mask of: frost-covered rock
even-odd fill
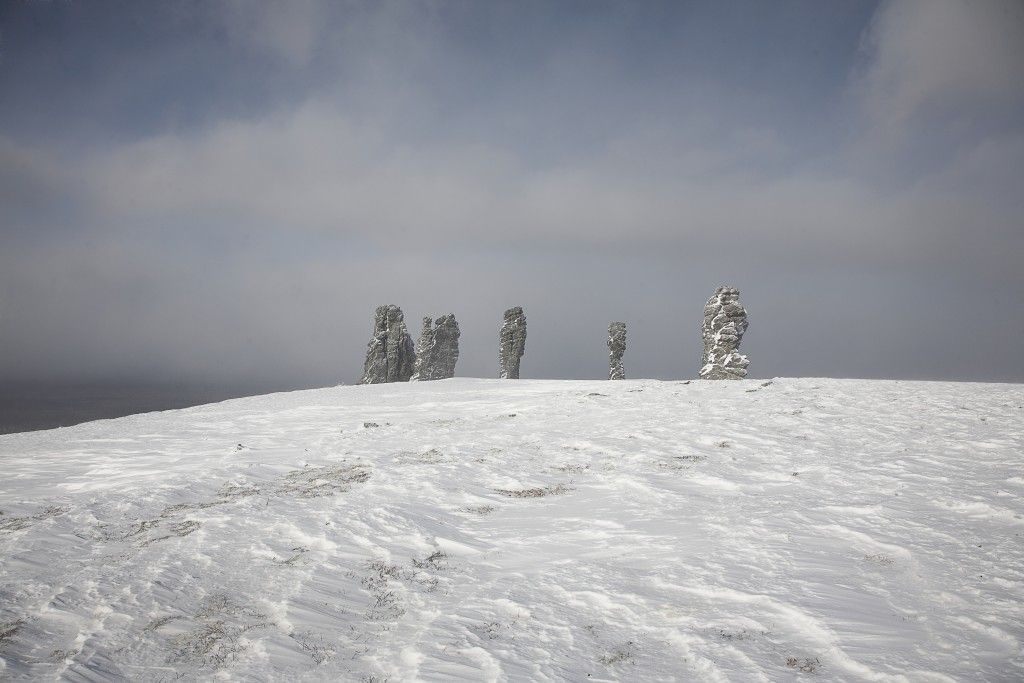
[[[525,353],[526,329],[526,319],[522,308],[517,306],[505,311],[503,323],[499,332],[499,338],[500,346],[499,351],[500,379],[519,379],[521,358]]]
[[[458,341],[460,336],[460,329],[453,313],[439,317],[434,321],[428,317],[423,317],[423,328],[417,346],[417,355],[414,373],[411,380],[434,380],[454,377],[455,368],[459,355]]]
[[[626,346],[626,326],[624,322],[612,322],[609,326],[609,336],[607,342],[609,349],[609,380],[620,380],[625,379],[625,374],[622,359]]]
[[[705,305],[702,329],[703,351],[700,372],[701,379],[741,379],[746,376],[749,363],[747,357],[739,353],[740,342],[748,326],[747,313],[739,301],[739,289],[724,286],[718,288]]]
[[[408,381],[414,372],[416,357],[413,341],[406,328],[402,311],[397,305],[386,305],[377,307],[375,314],[373,336],[368,342],[363,376],[358,383],[367,384]]]

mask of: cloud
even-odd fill
[[[866,62],[856,82],[866,111],[877,129],[891,135],[901,132],[913,119],[966,111],[976,114],[994,106],[1019,105],[1024,97],[1024,5],[1017,0],[888,0],[878,9],[863,44]]]
[[[313,59],[323,34],[326,9],[320,0],[290,0],[286,2],[248,2],[244,0],[221,0],[215,8],[208,8],[220,21],[230,41],[237,45],[260,51],[280,59],[294,67],[304,67]]]
[[[946,258],[965,242],[977,243],[958,221],[969,220],[977,231],[1004,231],[1017,220],[1009,205],[979,201],[973,195],[1024,155],[1019,145],[1002,148],[1002,161],[992,164],[993,151],[973,151],[901,192],[893,192],[835,166],[827,172],[812,168],[780,171],[765,160],[780,154],[780,144],[769,134],[744,131],[703,144],[683,130],[666,132],[659,151],[644,131],[623,130],[604,149],[537,168],[511,148],[469,140],[423,141],[415,146],[394,142],[383,128],[347,117],[327,103],[313,101],[256,120],[224,120],[209,129],[158,136],[119,147],[86,160],[78,170],[103,218],[112,224],[200,220],[227,232],[344,237],[392,250],[452,248],[467,244],[496,249],[572,245],[578,248],[654,251],[664,248],[758,253],[789,261],[809,258],[838,263],[887,264]],[[1004,249],[981,255],[996,269],[1013,266]],[[969,186],[959,187],[950,178],[970,178]]]
[[[140,53],[145,79],[124,75],[103,111],[135,111],[115,94],[193,82],[176,60],[198,49],[225,84],[224,99],[204,99],[203,115],[124,129],[112,124],[103,136],[62,140],[0,137],[0,321],[0,376],[132,373],[142,377],[255,378],[317,383],[357,378],[373,306],[398,302],[415,329],[418,317],[455,311],[464,329],[460,374],[492,376],[497,318],[507,305],[526,305],[532,329],[525,371],[531,376],[602,377],[607,322],[622,317],[630,324],[629,372],[635,376],[687,377],[699,352],[696,325],[705,299],[719,283],[740,286],[753,318],[749,341],[755,373],[1006,377],[1024,370],[1004,340],[1024,331],[1019,255],[1024,249],[1020,182],[1024,145],[1010,72],[991,69],[1017,53],[991,37],[1011,30],[956,4],[884,3],[868,30],[855,74],[849,61],[816,71],[818,93],[787,66],[812,50],[792,52],[751,75],[745,67],[787,41],[698,49],[637,20],[624,34],[617,19],[593,10],[583,22],[564,10],[553,23],[539,4],[525,21],[511,4],[496,16],[470,5],[360,5],[351,16],[334,4],[301,6],[293,17],[274,17],[284,4],[214,4],[222,28],[197,32],[187,51],[166,35],[169,55]],[[945,150],[892,172],[914,135],[925,150]],[[855,96],[837,113],[820,104],[852,82]],[[168,101],[190,108],[207,93],[181,87]],[[846,119],[866,114],[866,123],[841,141],[834,133]],[[946,125],[977,109],[964,137]],[[982,55],[957,63],[957,51],[980,43]],[[693,37],[722,26],[693,19]],[[947,36],[938,47],[918,34],[930,35]],[[178,27],[199,24],[190,11]],[[850,52],[859,38],[847,27]]]
[[[21,144],[10,138],[0,134],[0,220],[0,235],[11,230],[14,223],[32,212],[45,210],[48,204],[54,201],[69,189],[69,184],[63,176],[59,165],[52,156],[34,147]]]

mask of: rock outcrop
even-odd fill
[[[525,354],[526,328],[526,320],[522,307],[514,307],[504,311],[504,320],[499,332],[499,351],[500,379],[519,379],[521,357]]]
[[[406,328],[402,311],[397,305],[378,306],[375,312],[373,335],[367,346],[363,376],[358,383],[367,384],[408,381],[414,372],[416,357],[413,341]]]
[[[743,335],[748,327],[747,313],[739,301],[739,289],[724,286],[718,288],[705,305],[702,329],[703,351],[700,372],[700,379],[742,379],[746,376],[749,359],[738,352]]]
[[[625,379],[625,373],[622,361],[626,346],[626,324],[623,322],[612,322],[609,326],[607,345],[609,348],[609,380],[620,380]]]
[[[453,313],[439,317],[435,321],[428,317],[423,317],[423,328],[417,344],[417,354],[414,374],[411,379],[422,381],[444,379],[454,377],[455,368],[459,355],[458,341],[460,336],[460,329]]]

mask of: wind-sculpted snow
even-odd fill
[[[1024,393],[1019,385],[777,379],[770,382],[457,380],[344,387],[257,397],[0,438],[0,679],[143,680],[205,679],[282,680],[682,680],[1019,681],[1024,675],[1024,473]]]

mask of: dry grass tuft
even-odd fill
[[[513,498],[537,498],[555,495],[562,495],[574,489],[561,484],[551,486],[512,490],[506,489],[494,489],[495,492],[501,495]]]

